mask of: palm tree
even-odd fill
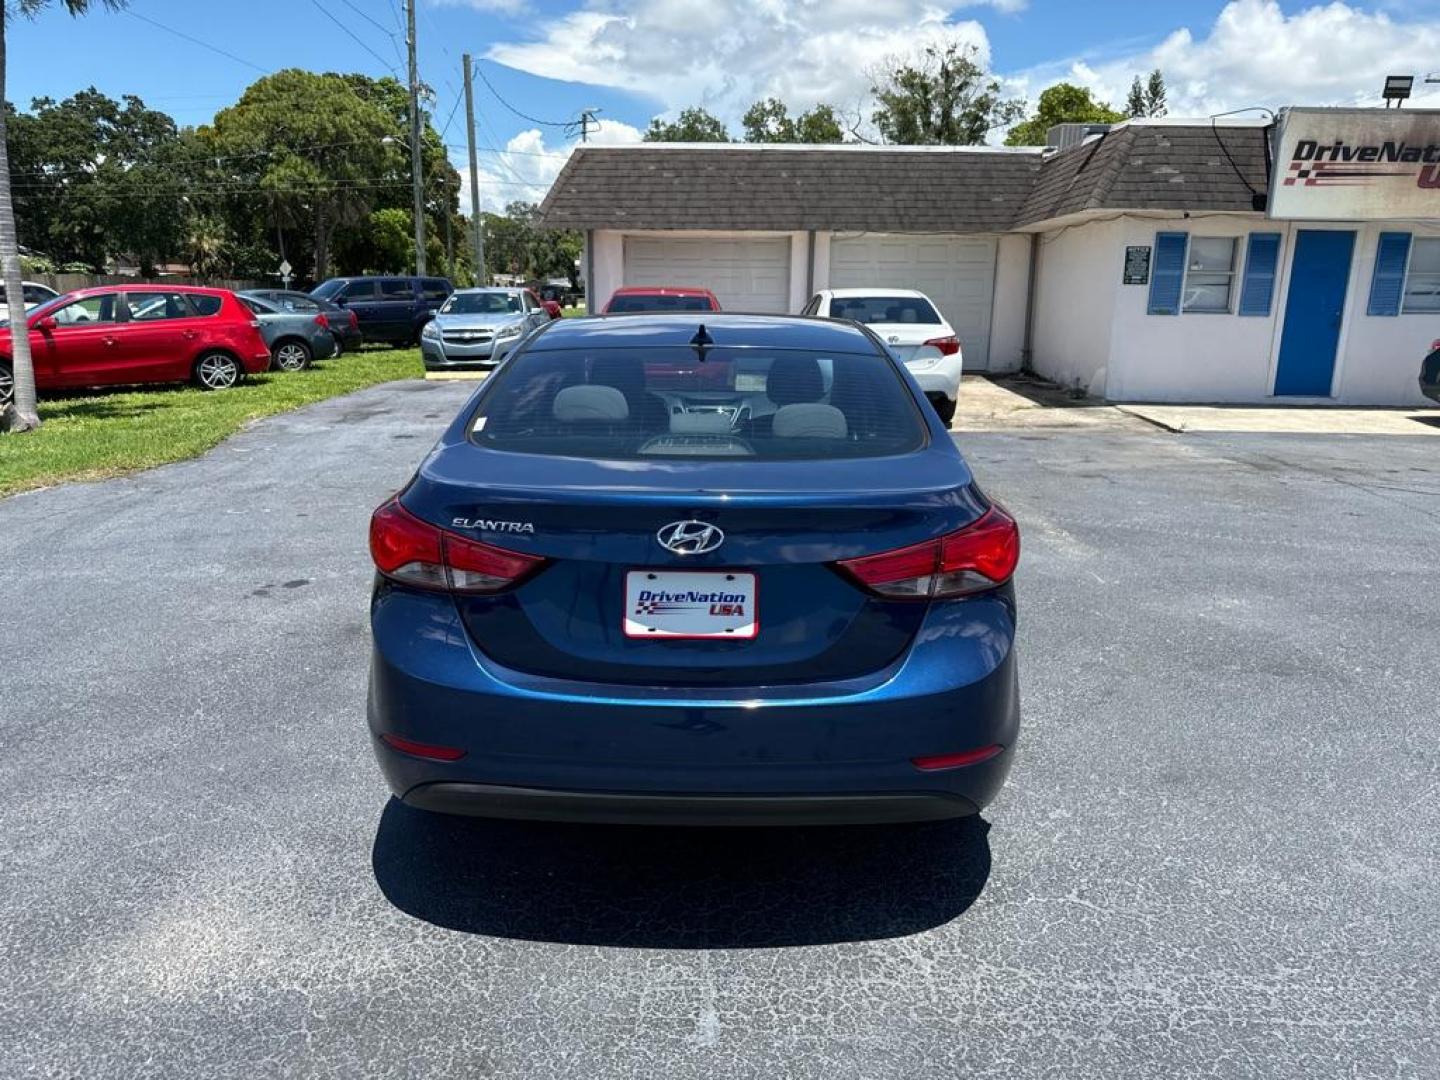
[[[13,410],[4,410],[4,402],[0,400],[0,420],[13,431],[30,431],[39,426],[28,324],[24,314],[22,277],[12,197],[5,110],[0,106],[0,273],[11,308]],[[4,100],[6,57],[5,27],[14,11],[31,18],[49,4],[49,0],[0,0],[0,103]],[[87,12],[92,0],[61,0],[72,16]],[[99,0],[105,7],[121,8],[127,0]]]

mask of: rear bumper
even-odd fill
[[[865,677],[796,687],[674,689],[587,684],[520,673],[499,665],[474,647],[450,599],[383,588],[372,606],[374,641],[368,709],[373,748],[391,790],[408,804],[444,812],[554,820],[736,824],[923,821],[974,814],[996,797],[1008,773],[1020,727],[1013,618],[1009,599],[993,597],[933,604],[914,646],[892,666]],[[911,759],[998,745],[1006,750],[979,764],[934,772],[917,769]],[[464,752],[457,761],[440,761],[398,751],[380,739],[383,734]]]
[[[974,815],[979,809],[965,797],[946,793],[923,793],[759,796],[751,795],[666,795],[572,791],[441,781],[421,784],[404,793],[404,803],[434,812],[485,817],[553,821],[581,821],[603,824],[713,825],[717,826],[760,825],[880,824],[940,820]]]

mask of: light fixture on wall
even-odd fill
[[[1397,108],[1402,106],[1403,101],[1411,96],[1415,76],[1409,75],[1391,75],[1386,77],[1382,94],[1388,109],[1392,100]]]

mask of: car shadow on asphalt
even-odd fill
[[[991,867],[987,822],[977,817],[907,826],[776,828],[688,828],[575,825],[449,817],[418,810],[391,799],[381,818],[371,857],[378,886],[393,905],[411,916],[451,930],[530,941],[628,947],[697,949],[815,945],[906,936],[942,925],[966,911],[984,889]]]

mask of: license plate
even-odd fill
[[[720,571],[712,572],[687,572],[634,570],[626,574],[624,633],[631,638],[709,638],[750,639],[756,636],[758,628],[756,576],[752,573]]]

